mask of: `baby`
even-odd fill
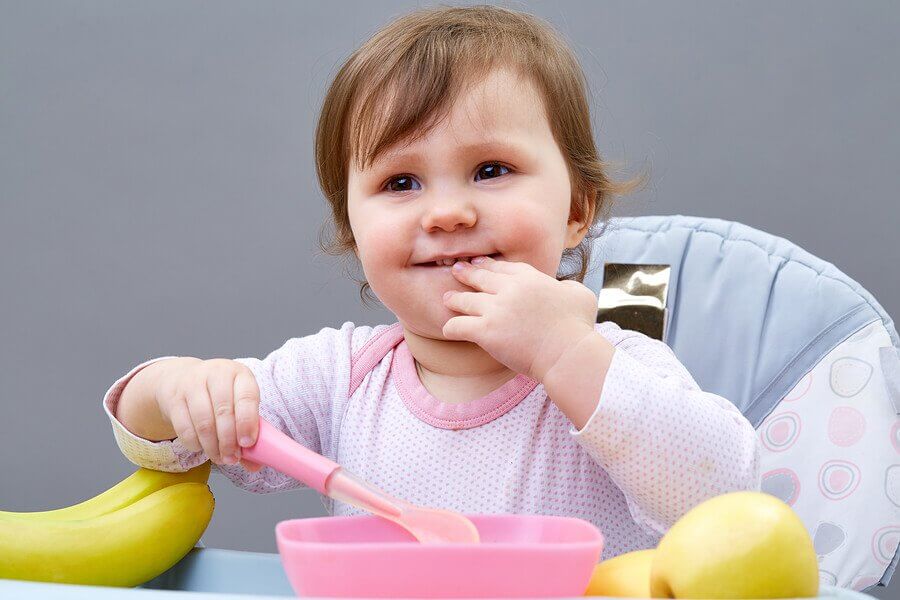
[[[350,322],[290,340],[264,358],[210,359],[165,356],[139,364],[112,385],[102,401],[122,453],[136,465],[167,471],[185,471],[207,460],[241,488],[260,493],[295,489],[303,484],[274,470],[241,459],[241,448],[255,443],[260,416],[299,442],[390,493],[415,503],[470,513],[524,513],[572,516],[594,522],[606,536],[605,557],[654,546],[680,515],[709,497],[736,490],[759,489],[759,453],[754,428],[728,400],[702,390],[665,343],[608,322],[597,323],[597,296],[582,284],[589,263],[591,230],[609,210],[613,196],[630,192],[637,184],[611,182],[594,144],[583,74],[575,56],[549,25],[535,17],[495,6],[425,8],[398,18],[368,40],[339,70],[325,97],[316,133],[317,173],[332,213],[336,239],[324,249],[333,254],[353,254],[364,270],[361,295],[368,289],[397,317],[395,323],[364,327]],[[329,515],[359,514],[360,509],[322,496]],[[565,259],[575,260],[575,272],[562,273]]]

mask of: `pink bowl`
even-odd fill
[[[399,524],[374,515],[307,518],[279,522],[276,527],[276,540],[281,560],[292,588],[298,596],[393,598],[539,597],[580,596],[586,591],[594,566],[599,562],[604,542],[601,532],[592,523],[578,518],[540,515],[467,515],[479,531],[481,544],[421,544]]]

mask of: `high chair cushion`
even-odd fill
[[[762,490],[780,498],[792,506],[801,517],[812,535],[819,562],[821,582],[862,591],[880,582],[894,559],[899,538],[900,476],[897,454],[900,449],[900,428],[887,383],[887,370],[895,367],[881,359],[885,350],[894,350],[882,322],[874,321],[839,344],[802,378],[760,425]]]
[[[665,340],[702,388],[734,402],[759,432],[762,457],[762,489],[787,501],[806,524],[819,556],[822,583],[860,590],[889,582],[897,562],[900,525],[900,342],[890,316],[863,287],[833,266],[784,239],[733,221],[677,215],[615,218],[593,243],[590,269],[583,283],[596,292],[601,290],[604,262],[668,264],[672,267],[668,296],[669,324]]]

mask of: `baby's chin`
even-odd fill
[[[443,306],[440,296],[435,300],[420,300],[416,302],[406,303],[399,307],[387,306],[388,310],[401,322],[406,330],[419,336],[434,339],[445,339],[443,335],[443,326],[449,319],[459,314]]]

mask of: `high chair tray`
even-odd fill
[[[294,596],[277,553],[262,553],[198,547],[193,549],[177,564],[156,578],[137,588],[123,588],[58,584],[0,579],[0,598],[13,598],[25,600],[94,600],[131,599],[159,600],[172,599],[195,600],[239,600],[249,598],[281,598]],[[822,585],[818,597],[836,600],[871,600],[872,596],[842,588]],[[307,597],[307,600],[337,600],[331,599]]]

